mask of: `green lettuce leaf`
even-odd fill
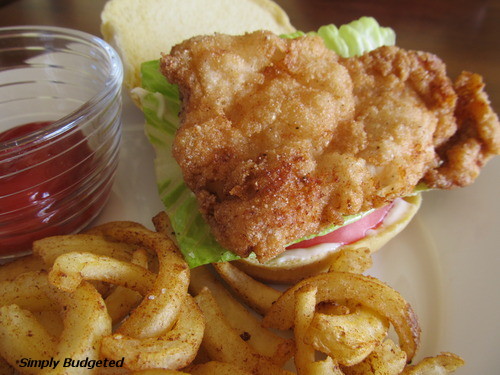
[[[147,136],[155,151],[155,168],[158,192],[172,225],[180,249],[191,268],[216,261],[227,261],[237,259],[236,255],[220,246],[211,235],[210,230],[199,212],[195,196],[185,185],[181,170],[172,155],[172,145],[176,131],[179,125],[180,100],[177,86],[169,83],[159,70],[159,61],[151,61],[142,64],[141,70],[143,87],[132,90],[133,94],[140,102],[146,121],[145,129]]]
[[[144,62],[141,67],[142,87],[134,89],[132,93],[142,106],[146,121],[145,129],[147,136],[155,151],[155,169],[159,194],[169,217],[181,251],[190,267],[195,267],[205,264],[238,259],[238,256],[220,246],[215,240],[208,225],[200,214],[195,196],[184,183],[181,170],[172,155],[171,149],[176,130],[179,125],[180,100],[177,86],[169,83],[159,70],[159,60]],[[326,46],[344,57],[359,55],[383,45],[394,45],[395,35],[391,29],[380,27],[374,18],[363,17],[339,28],[333,25],[323,26],[318,31],[307,34],[319,35],[325,42]],[[364,213],[345,217],[345,225],[353,222],[370,213],[370,211]],[[321,232],[306,239],[332,232],[342,226],[332,226]],[[299,31],[291,34],[281,36],[285,38],[293,38],[307,35]],[[301,238],[298,242],[307,238]]]
[[[382,46],[389,46],[395,44],[396,37],[395,33],[391,28],[385,27],[381,27],[375,19],[371,17],[361,17],[360,19],[353,21],[338,28],[332,24],[320,27],[317,32],[311,32],[305,33],[301,31],[297,31],[293,33],[281,35],[281,37],[288,38],[294,38],[306,35],[316,35],[321,37],[327,47],[343,57],[349,57],[358,56]]]

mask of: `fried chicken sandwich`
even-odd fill
[[[500,124],[490,105],[480,76],[466,71],[453,81],[447,76],[445,65],[436,55],[395,47],[393,30],[380,27],[375,20],[365,17],[339,29],[332,25],[308,34],[297,32],[283,36],[261,30],[238,35],[219,33],[188,38],[162,54],[161,59],[142,64],[142,88],[133,91],[147,118],[147,134],[157,153],[156,165],[160,192],[181,249],[191,266],[240,258],[239,265],[252,275],[268,281],[289,282],[326,270],[340,249],[365,247],[375,251],[402,230],[419,209],[422,190],[459,188],[473,182],[482,167],[492,156],[500,153]],[[357,37],[346,39],[345,32]]]

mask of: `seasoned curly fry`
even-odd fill
[[[106,231],[107,235],[116,240],[122,241],[145,247],[155,251],[159,261],[159,272],[152,288],[141,303],[119,328],[118,332],[131,337],[138,338],[154,337],[171,328],[175,322],[188,288],[190,272],[188,266],[179,254],[178,250],[169,238],[161,234],[152,232],[140,225],[131,226],[122,228],[112,228]]]

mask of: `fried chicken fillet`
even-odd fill
[[[174,156],[181,167],[187,184],[197,197],[201,211],[221,245],[244,257],[253,251],[262,263],[284,251],[287,244],[343,221],[343,215],[354,214],[385,205],[397,198],[411,194],[418,183],[423,182],[432,188],[451,188],[470,184],[477,176],[481,167],[495,154],[500,153],[500,125],[484,91],[481,76],[463,72],[454,83],[446,76],[445,65],[435,55],[392,47],[382,47],[360,57],[342,58],[324,46],[321,38],[309,36],[293,39],[283,39],[268,32],[259,31],[241,36],[216,35],[195,37],[176,46],[160,60],[162,72],[170,82],[178,84],[182,98],[181,124],[173,145]]]

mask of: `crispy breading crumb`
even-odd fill
[[[431,54],[386,46],[357,58],[341,58],[326,48],[319,37],[283,39],[263,30],[241,36],[216,35],[195,37],[176,46],[161,61],[161,70],[171,82],[178,84],[183,100],[181,124],[173,146],[174,155],[181,167],[187,184],[197,196],[203,214],[218,241],[224,246],[242,256],[254,251],[261,262],[270,259],[283,251],[288,243],[342,221],[342,215],[353,214],[385,205],[396,198],[409,194],[421,180],[433,187],[448,188],[471,183],[484,163],[500,149],[498,118],[490,107],[479,76],[464,74],[453,84],[447,76],[443,62]]]

